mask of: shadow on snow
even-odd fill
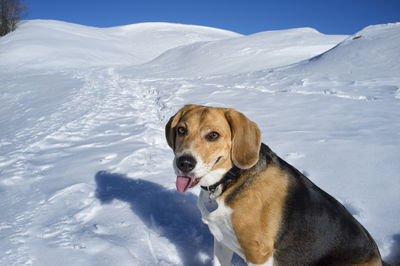
[[[123,175],[101,171],[96,174],[95,179],[97,185],[96,196],[103,204],[108,203],[115,199],[129,203],[132,210],[135,214],[139,216],[148,227],[154,229],[176,246],[184,265],[210,265],[210,260],[202,262],[199,257],[194,255],[201,252],[210,255],[212,254],[213,241],[212,236],[209,232],[207,227],[201,222],[201,215],[197,207],[197,197],[191,193],[184,194],[166,189],[160,185],[145,180],[128,178]]]
[[[132,179],[120,174],[105,172],[107,171],[99,171],[95,176],[95,180],[97,185],[96,196],[103,204],[111,203],[114,198],[129,203],[132,211],[141,218],[144,223],[150,228],[155,230],[175,245],[178,251],[184,265],[211,265],[212,252],[213,248],[213,239],[206,225],[202,223],[200,212],[197,207],[197,197],[190,193],[182,194],[176,191],[166,189],[161,185],[141,179]],[[233,262],[242,266],[243,261],[238,257],[235,256]],[[201,259],[197,254],[207,254],[209,259]]]

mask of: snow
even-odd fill
[[[187,103],[193,103],[237,108],[258,124],[263,134],[262,140],[282,157],[303,172],[315,183],[342,202],[369,231],[376,241],[384,258],[393,263],[400,263],[400,167],[398,156],[400,149],[400,23],[370,26],[351,36],[329,36],[308,28],[268,32],[245,36],[231,32],[198,26],[161,23],[146,23],[103,29],[47,20],[24,21],[18,30],[0,39],[0,193],[2,200],[0,204],[0,265],[210,265],[212,257],[212,236],[201,221],[197,203],[198,187],[184,194],[176,192],[172,163],[173,155],[164,138],[164,127],[170,116]],[[235,256],[233,265],[245,265],[242,260]]]
[[[288,30],[263,32],[247,36],[220,40],[209,42],[201,42],[169,50],[147,64],[137,67],[141,69],[146,68],[146,74],[151,73],[155,75],[169,76],[173,75],[181,77],[184,76],[202,75],[219,74],[230,74],[254,71],[262,69],[287,65],[306,59],[323,52],[331,48],[339,42],[343,40],[346,36],[327,36],[322,34],[311,28],[299,28]],[[213,67],[204,68],[205,64]],[[164,66],[169,66],[168,70]]]
[[[52,67],[59,68],[78,68],[92,66],[128,65],[144,63],[152,59],[168,49],[202,41],[209,41],[242,36],[239,34],[223,30],[197,26],[163,23],[145,23],[102,29],[57,21],[41,20],[33,20],[21,25],[18,31],[8,36],[2,42],[2,60],[1,64],[3,67],[15,63],[15,59],[18,58],[18,68],[47,68]]]

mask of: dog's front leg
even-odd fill
[[[215,238],[214,241],[214,250],[213,265],[216,266],[227,266],[231,265],[231,260],[233,255],[233,251],[228,248],[220,242],[218,242]]]

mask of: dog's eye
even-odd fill
[[[183,127],[178,127],[177,130],[178,135],[182,136],[186,134],[187,133],[187,129]]]
[[[212,132],[207,135],[206,134],[206,139],[210,141],[214,141],[218,139],[220,136],[221,135],[217,132],[214,131]]]

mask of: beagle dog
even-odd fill
[[[169,146],[173,149],[175,156],[173,165],[177,176],[176,185],[178,191],[182,193],[197,185],[202,186],[198,204],[202,214],[202,219],[208,226],[214,237],[214,252],[213,261],[214,265],[230,265],[233,252],[245,259],[249,265],[275,265],[284,266],[307,265],[336,265],[340,266],[351,265],[389,265],[382,261],[377,245],[367,231],[338,201],[315,185],[299,171],[279,157],[266,145],[261,142],[261,134],[258,126],[241,113],[231,108],[218,108],[194,105],[186,105],[173,116],[166,125],[166,138]]]

